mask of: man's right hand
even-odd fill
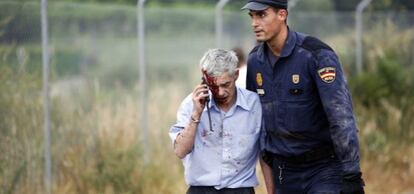
[[[203,110],[204,110],[206,99],[208,96],[209,98],[208,88],[206,84],[201,84],[197,86],[196,86],[192,93],[193,109],[193,116],[197,118],[193,118],[195,119],[199,119]]]

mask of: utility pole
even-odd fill
[[[49,62],[48,39],[48,31],[47,8],[48,0],[41,0],[41,27],[42,49],[42,53],[43,75],[43,99],[44,121],[44,129],[43,127],[44,135],[44,154],[45,164],[44,168],[45,168],[44,178],[45,194],[51,194],[52,179],[51,160],[51,148],[50,113],[49,90]]]

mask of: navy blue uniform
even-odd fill
[[[296,161],[278,160],[271,165],[275,174],[276,190],[283,189],[283,181],[302,181],[297,187],[307,192],[311,192],[313,182],[324,182],[320,178],[330,179],[333,185],[340,184],[342,174],[360,173],[359,160],[359,146],[355,121],[352,108],[352,103],[343,71],[337,56],[331,48],[318,39],[290,30],[280,57],[275,57],[264,42],[255,47],[249,55],[246,88],[259,94],[262,105],[265,133],[261,140],[262,149],[281,158],[294,159]],[[310,153],[324,147],[327,153],[332,148],[332,156],[315,160],[301,164],[292,164],[300,160],[313,157]],[[309,174],[308,180],[299,180],[300,178],[304,179]],[[294,177],[296,168],[298,177]]]

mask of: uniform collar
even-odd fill
[[[287,27],[288,29],[288,36],[284,46],[282,50],[281,56],[279,57],[286,57],[290,55],[293,51],[295,47],[296,43],[296,39],[297,39],[296,35],[294,31],[291,31],[289,27]]]
[[[280,57],[286,57],[290,55],[293,51],[295,47],[297,39],[295,32],[293,31],[288,27],[288,36],[286,40]],[[266,49],[267,45],[265,42],[261,42],[259,47],[258,50],[258,58],[261,62],[265,62],[266,56]]]
[[[236,87],[236,93],[237,95],[235,105],[232,105],[232,109],[231,107],[230,110],[233,109],[233,106],[238,106],[248,111],[250,110],[250,109],[247,102],[245,98],[245,93],[238,87]],[[210,92],[210,99],[212,99],[213,100],[210,100],[208,105],[210,108],[210,109],[214,107],[217,111],[220,111],[219,107],[216,104],[213,97],[212,96]]]

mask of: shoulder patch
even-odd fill
[[[336,75],[336,68],[334,67],[325,67],[323,68],[322,68],[317,71],[319,76],[323,82],[327,83],[331,83],[335,81]]]
[[[316,38],[311,36],[306,36],[302,44],[302,46],[303,48],[312,52],[319,51],[317,50],[325,49],[333,51],[333,49],[329,46],[320,40]]]

